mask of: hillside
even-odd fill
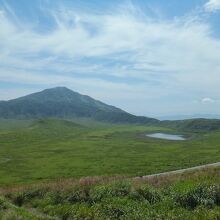
[[[161,126],[165,126],[183,131],[189,131],[204,132],[208,132],[220,130],[220,120],[218,119],[207,119],[199,118],[197,119],[178,120],[176,121],[161,121],[160,124]]]
[[[113,106],[108,105],[94,99],[86,95],[82,95],[67,88],[63,87],[55,87],[57,88],[48,89],[44,90],[44,91],[32,94],[19,98],[7,101],[0,101],[0,118],[9,119],[25,119],[48,118],[52,117],[57,118],[64,118],[68,119],[75,118],[91,118],[99,121],[103,121],[115,123],[142,123],[140,124],[158,123],[158,120],[150,118],[144,117],[135,116]]]

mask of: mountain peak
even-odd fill
[[[46,89],[40,92],[35,93],[19,98],[2,103],[0,103],[0,118],[19,118],[23,119],[30,118],[51,118],[49,117],[57,118],[68,118],[68,119],[77,117],[90,118],[97,120],[112,122],[141,123],[157,122],[157,120],[144,117],[140,117],[132,115],[120,109],[110,105],[103,103],[88,96],[79,94],[79,93],[73,91],[66,87],[53,87],[55,88]]]
[[[38,93],[54,92],[57,93],[68,93],[66,92],[77,93],[72,90],[68,88],[63,86],[64,87],[60,86],[59,87],[55,87],[46,89]]]
[[[33,93],[23,97],[14,100],[26,100],[40,102],[59,102],[72,101],[78,97],[81,96],[83,96],[76,92],[75,92],[70,89],[66,87],[53,87],[55,88],[51,88],[43,90],[39,92]]]
[[[50,91],[72,91],[72,90],[64,86],[59,86],[57,87],[49,88],[42,91],[52,90]]]

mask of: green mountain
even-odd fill
[[[63,87],[55,87],[57,88],[48,89],[19,98],[7,101],[0,101],[0,118],[9,119],[25,119],[48,118],[62,118],[66,119],[77,118],[89,118],[101,121],[116,123],[134,123],[147,124],[158,123],[159,121],[155,119],[144,117],[136,116],[128,113],[120,109],[113,106],[108,105],[85,95],[82,95],[67,88]]]

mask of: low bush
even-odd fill
[[[66,201],[73,204],[76,203],[89,202],[91,201],[90,196],[90,188],[88,187],[84,187],[76,186],[78,187],[73,188],[73,190],[69,192],[68,193],[66,199]]]
[[[102,185],[95,186],[95,187],[90,190],[90,197],[93,202],[97,202],[102,200],[102,199],[114,197],[121,197],[129,195],[129,194],[131,190],[131,183],[126,181],[121,181],[119,182],[114,182],[110,184]]]
[[[212,208],[216,205],[220,205],[220,186],[218,185],[199,185],[194,188],[183,194],[180,194],[176,196],[175,201],[183,207],[185,208],[189,208],[193,209],[200,205],[204,206],[208,208]]]
[[[22,206],[25,202],[28,202],[33,199],[38,198],[40,199],[44,197],[46,190],[40,189],[29,189],[31,190],[27,190],[20,192],[14,193],[10,193],[5,196],[10,199],[14,204],[18,206]]]
[[[67,187],[52,187],[47,189],[30,189],[17,192],[12,192],[6,195],[7,198],[0,199],[0,218],[5,220],[18,219],[22,216],[21,220],[34,219],[28,214],[37,214],[37,220],[39,215],[41,220],[51,219],[74,220],[152,220],[181,220],[185,219],[190,220],[220,220],[220,193],[219,176],[214,173],[213,178],[203,181],[192,180],[191,175],[188,180],[180,180],[168,185],[164,185],[157,188],[143,180],[139,181],[127,180],[118,180],[88,184],[74,184]],[[16,207],[10,210],[5,205],[4,201],[12,202],[18,206],[23,206],[20,208]]]
[[[153,204],[157,202],[160,202],[162,198],[162,194],[158,190],[154,188],[149,186],[150,185],[144,185],[137,188],[131,192],[129,196],[130,196],[130,198],[138,200],[145,200],[149,202],[151,204]]]

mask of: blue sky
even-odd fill
[[[115,0],[108,1],[94,0],[18,0],[0,0],[0,100],[6,100],[44,89],[57,86],[66,86],[81,93],[89,95],[104,102],[117,106],[134,114],[158,117],[165,115],[219,114],[220,104],[220,15],[220,0],[186,0],[182,1],[176,0],[127,0],[123,1]]]

